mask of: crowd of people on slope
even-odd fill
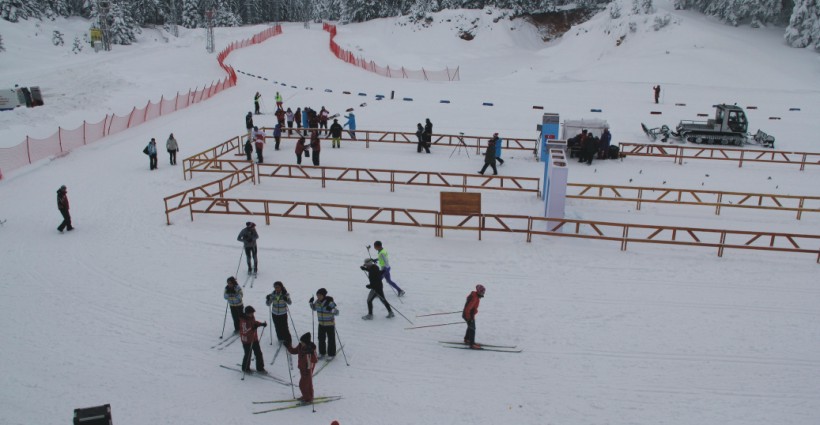
[[[575,136],[567,140],[567,145],[569,152],[570,158],[578,157],[578,162],[591,165],[594,158],[600,159],[617,159],[619,156],[619,149],[616,145],[611,145],[611,134],[608,127],[604,128],[600,137],[595,136],[594,134],[586,129],[582,129],[582,131]]]

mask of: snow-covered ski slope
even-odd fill
[[[284,33],[260,45],[236,51],[227,60],[238,69],[289,84],[285,87],[241,74],[238,86],[204,102],[51,160],[4,175],[0,188],[0,283],[2,290],[0,424],[69,422],[74,408],[110,403],[117,424],[265,424],[269,423],[416,424],[816,424],[820,419],[820,291],[817,265],[813,256],[729,251],[720,259],[709,249],[632,245],[623,253],[614,242],[537,238],[528,245],[522,236],[447,231],[443,239],[413,228],[357,225],[348,233],[343,223],[291,220],[264,221],[242,217],[172,215],[173,226],[165,225],[163,197],[213,179],[202,174],[184,182],[180,166],[169,166],[163,143],[172,131],[186,157],[241,133],[256,90],[270,113],[277,89],[290,107],[326,107],[333,113],[354,107],[360,129],[411,130],[429,116],[436,132],[533,137],[540,115],[534,104],[572,119],[600,117],[609,120],[616,141],[645,141],[639,125],[673,124],[724,102],[760,107],[749,112],[751,126],[777,135],[779,149],[817,151],[820,61],[814,52],[784,48],[778,29],[730,28],[696,14],[671,10],[667,2],[656,1],[660,14],[671,13],[674,23],[657,32],[639,16],[637,30],[615,47],[617,23],[602,14],[548,46],[535,48],[536,34],[524,26],[509,31],[510,22],[480,27],[473,42],[461,42],[444,19],[460,14],[492,22],[482,11],[447,12],[425,31],[381,21],[341,27],[336,42],[379,63],[415,67],[461,65],[461,82],[388,80],[344,64],[327,52],[327,36],[318,25],[284,24]],[[46,98],[46,107],[0,113],[2,139],[78,125],[110,110],[123,113],[154,98],[222,78],[214,57],[205,54],[202,30],[187,31],[167,44],[143,33],[144,45],[118,47],[110,54],[61,55],[41,39],[30,40],[12,24],[0,22],[6,51],[0,55],[3,84],[39,85],[68,95]],[[292,398],[286,386],[260,379],[240,380],[239,374],[219,367],[241,361],[241,345],[212,350],[222,332],[224,279],[236,272],[241,250],[237,235],[248,219],[258,222],[260,274],[253,288],[245,288],[245,300],[265,319],[264,295],[281,279],[293,297],[292,316],[300,334],[312,328],[308,299],[324,286],[339,306],[338,328],[350,366],[336,360],[315,379],[316,395],[343,395],[337,402],[258,415],[252,401]],[[681,166],[657,160],[630,159],[570,165],[570,181],[816,195],[819,169],[691,161]],[[789,213],[682,208],[570,201],[567,217],[820,234],[820,216],[807,213],[799,222]],[[388,320],[382,304],[374,303],[374,321],[364,321],[367,277],[358,268],[377,238],[390,251],[393,277],[408,294],[400,302],[385,284],[388,300],[417,325],[459,322],[459,314],[415,318],[422,314],[459,310],[477,282],[488,287],[477,317],[478,341],[524,349],[517,354],[445,349],[437,341],[460,341],[465,325],[413,329],[399,316]],[[235,193],[247,197],[426,208],[436,208],[439,190],[329,182],[325,190],[313,182],[269,179]],[[432,154],[416,154],[414,146],[364,145],[344,140],[340,150],[323,141],[322,165],[467,172],[479,170],[482,159],[435,147]],[[484,211],[538,215],[544,206],[533,195],[485,192],[481,195]],[[543,169],[528,154],[506,151],[500,174],[538,177]],[[59,235],[55,190],[67,184],[76,231]],[[161,147],[159,170],[151,172],[141,149],[154,136]],[[250,28],[217,31],[217,48],[263,29]],[[281,151],[266,150],[266,161],[296,163],[288,142]],[[39,63],[21,60],[20,45],[41,53]],[[102,70],[98,78],[68,78],[80,68]],[[274,352],[268,328],[261,340],[267,363]],[[663,104],[651,104],[652,85],[664,86]],[[372,95],[391,93],[414,101],[376,101]],[[268,370],[277,377],[287,377],[286,362],[278,362]],[[273,126],[273,115],[255,116],[256,124]],[[69,29],[77,22],[41,23]],[[64,72],[40,72],[64,64]]]

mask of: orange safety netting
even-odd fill
[[[0,149],[0,179],[4,171],[9,172],[42,159],[68,152],[72,149],[91,143],[161,116],[167,115],[208,99],[224,90],[235,86],[237,81],[236,73],[232,67],[223,63],[227,56],[234,50],[260,43],[282,32],[281,25],[276,25],[245,40],[232,43],[217,55],[218,63],[228,75],[226,78],[201,89],[178,94],[173,98],[165,99],[163,95],[158,102],[148,102],[144,107],[138,108],[134,107],[130,113],[124,116],[113,114],[106,115],[100,122],[94,123],[83,122],[80,127],[70,130],[59,127],[56,133],[44,139],[37,139],[27,136],[25,140],[16,146]]]
[[[348,63],[379,75],[392,78],[421,79],[435,81],[456,81],[460,80],[459,71],[459,67],[452,69],[447,68],[444,70],[433,71],[422,68],[421,70],[412,70],[402,67],[398,68],[384,67],[362,57],[357,57],[351,52],[341,48],[334,40],[336,33],[336,26],[331,24],[323,23],[323,30],[329,32],[330,36],[330,50],[337,58]]]

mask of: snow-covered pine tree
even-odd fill
[[[788,44],[793,47],[802,48],[812,46],[816,50],[820,51],[820,3],[816,0],[797,0],[787,28],[784,36]]]
[[[362,22],[380,17],[382,13],[382,2],[379,0],[347,0],[347,8],[345,8],[345,14],[341,19],[353,22]]]
[[[136,23],[141,26],[148,24],[164,23],[164,14],[160,3],[156,0],[127,0],[128,7],[131,16]]]
[[[312,16],[318,19],[336,21],[340,20],[342,7],[341,5],[342,0],[316,0],[313,4]]]
[[[108,15],[112,24],[109,27],[109,34],[111,44],[129,45],[136,41],[136,34],[141,33],[141,28],[131,16],[130,12],[126,6],[121,3],[113,2],[112,1]]]
[[[199,15],[197,0],[183,0],[182,7],[182,20],[181,25],[186,28],[197,28],[201,22],[200,13]]]
[[[234,27],[242,25],[240,17],[232,11],[228,9],[226,5],[221,5],[214,11],[214,26],[225,27]]]
[[[25,20],[29,18],[36,18],[40,16],[40,9],[36,0],[0,0],[0,18],[12,22],[17,22],[21,19]]]
[[[0,52],[5,51],[5,49],[2,38],[2,35],[0,35]]]

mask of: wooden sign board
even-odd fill
[[[468,215],[481,214],[481,193],[447,192],[440,192],[440,210],[442,214],[455,215]]]

